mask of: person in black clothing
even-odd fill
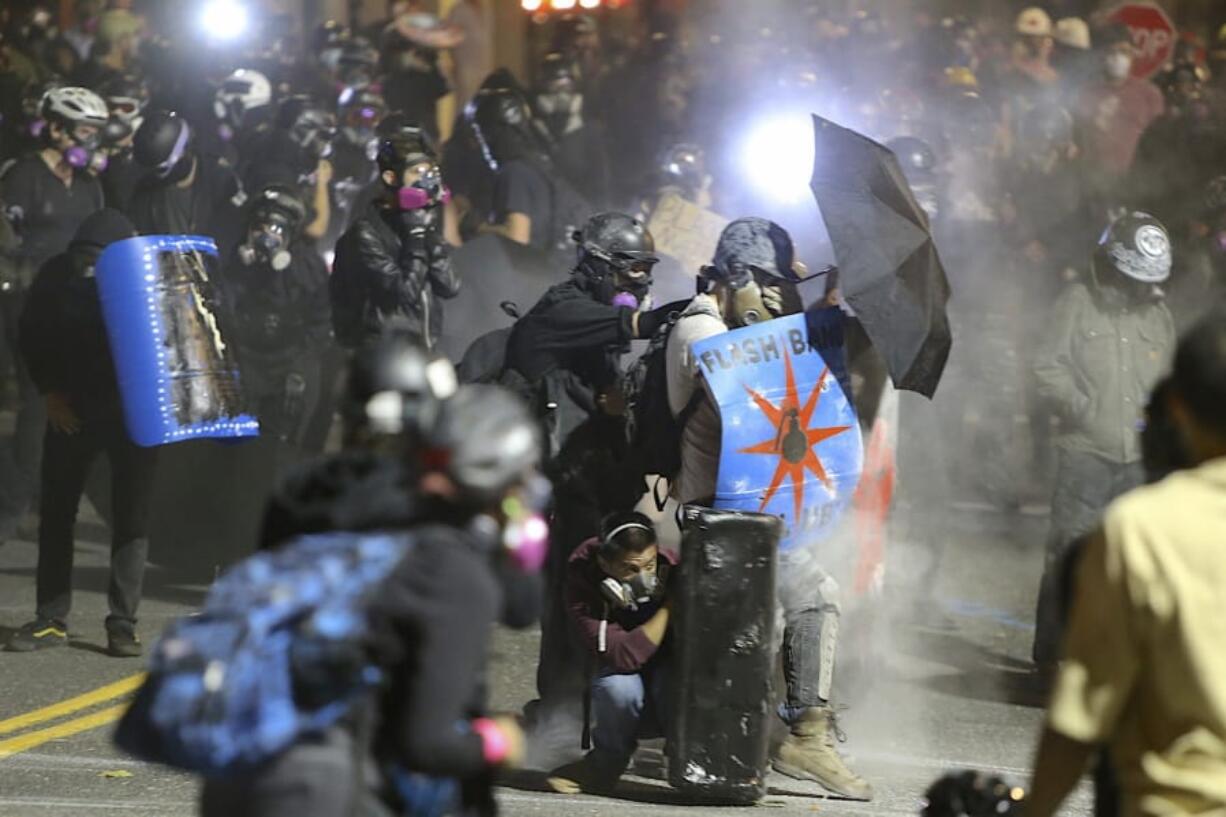
[[[338,100],[339,137],[336,142],[331,159],[333,167],[332,195],[333,215],[328,233],[321,245],[333,247],[336,240],[365,209],[377,188],[373,185],[378,175],[376,161],[378,146],[378,129],[386,113],[386,103],[375,86],[360,89],[348,88],[342,92]]]
[[[299,197],[308,205],[309,220],[304,229],[305,237],[318,242],[328,233],[331,217],[330,187],[333,177],[333,167],[330,160],[336,135],[335,115],[309,97],[298,95],[284,100],[278,108],[272,127],[250,146],[243,182],[247,190],[261,190],[272,184],[282,184],[297,188]]]
[[[533,513],[543,496],[536,488],[541,438],[526,408],[500,388],[464,387],[440,407],[439,419],[425,430],[424,444],[404,453],[414,461],[399,479],[341,478],[326,509],[365,529],[413,530],[413,548],[372,600],[371,616],[378,636],[371,647],[374,660],[388,674],[388,682],[375,701],[374,733],[368,744],[360,727],[293,748],[263,771],[243,778],[206,780],[201,804],[204,816],[251,817],[291,813],[304,817],[338,813],[345,803],[374,799],[384,808],[404,809],[405,782],[411,773],[456,780],[459,795],[446,814],[494,815],[493,771],[519,762],[523,751],[522,733],[513,719],[485,716],[483,681],[490,636],[504,601],[497,577],[499,564],[516,560],[523,532],[540,521]],[[405,526],[394,499],[420,508],[415,522]],[[392,514],[384,519],[371,491],[379,493]],[[361,780],[354,759],[363,756],[370,760]]]
[[[86,479],[95,458],[104,451],[110,463],[113,481],[111,570],[106,625],[110,655],[133,658],[142,652],[135,629],[147,554],[147,526],[157,450],[138,447],[129,437],[124,424],[118,386],[94,276],[94,265],[106,245],[137,235],[133,224],[118,211],[103,208],[84,221],[66,252],[46,262],[32,286],[21,321],[20,350],[31,375],[48,402],[42,471],[36,618],[13,635],[7,646],[11,651],[29,651],[67,644],[66,620],[70,609],[75,520]]]
[[[530,107],[522,94],[512,88],[486,88],[477,92],[469,106],[471,123],[492,171],[496,174],[488,223],[481,225],[480,230],[501,235],[515,242],[545,251],[563,251],[568,245],[570,236],[589,212],[589,206],[558,171],[539,128],[534,124]]]
[[[99,92],[106,102],[110,115],[105,131],[108,158],[107,166],[99,176],[108,205],[124,213],[129,209],[132,197],[143,173],[133,156],[134,135],[143,122],[149,98],[148,85],[136,76],[118,76],[101,87]]]
[[[460,284],[443,237],[443,207],[447,194],[440,176],[433,144],[422,129],[407,124],[381,138],[377,159],[382,189],[380,195],[337,243],[331,286],[333,324],[337,341],[353,350],[377,338],[389,322],[400,321],[426,348],[433,348],[442,326],[442,300],[456,296]]]
[[[532,102],[536,122],[543,128],[547,140],[553,144],[557,168],[589,202],[602,202],[608,199],[608,167],[598,139],[585,114],[585,98],[582,91],[578,67],[572,60],[557,52],[546,55],[539,66]]]
[[[435,47],[408,39],[393,23],[385,28],[380,37],[380,48],[384,74],[383,89],[390,110],[404,114],[421,125],[434,141],[438,139],[437,107],[439,101],[450,92],[450,87],[439,66],[439,52]]]
[[[331,331],[327,270],[320,256],[300,237],[307,211],[290,188],[273,186],[263,190],[251,205],[245,240],[233,252],[223,271],[223,282],[236,331],[232,339],[242,373],[245,396],[261,424],[261,433],[296,447],[320,395],[321,357],[330,340]]]
[[[43,99],[41,114],[46,124],[41,133],[43,148],[16,161],[0,178],[0,205],[19,242],[10,256],[10,280],[0,285],[0,317],[9,349],[16,349],[19,318],[33,274],[50,258],[64,251],[85,219],[104,205],[103,189],[89,169],[101,161],[101,134],[109,116],[104,102],[87,89],[67,87],[50,90]],[[31,500],[38,475],[45,413],[42,401],[24,365],[18,361],[19,406],[11,449],[0,460],[3,490],[0,499],[0,539],[11,537]]]
[[[133,194],[129,214],[141,234],[202,235],[213,237],[224,254],[234,245],[239,208],[246,203],[246,195],[232,168],[220,159],[200,153],[195,147],[193,130],[186,119],[173,112],[157,111],[147,116],[134,138],[133,155],[136,163],[145,171]]]
[[[272,113],[272,86],[269,80],[261,71],[240,67],[224,78],[214,94],[210,127],[202,127],[197,140],[205,151],[223,158],[242,176],[253,145],[264,136],[271,123]]]
[[[546,607],[544,611],[538,689],[547,707],[564,703],[583,688],[574,668],[579,665],[567,636],[566,614],[562,602],[562,584],[567,557],[579,543],[598,533],[600,518],[613,511],[632,507],[642,493],[617,475],[627,464],[618,361],[633,339],[650,338],[681,306],[680,302],[649,311],[639,308],[646,303],[657,258],[651,234],[642,223],[624,214],[606,213],[592,217],[576,237],[582,255],[570,280],[552,287],[513,327],[508,341],[503,382],[528,398],[545,424],[555,500],[552,540],[546,574]]]

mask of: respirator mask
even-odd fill
[[[642,606],[659,601],[664,589],[664,583],[656,570],[641,571],[625,582],[613,577],[606,577],[601,584],[601,594],[615,608],[635,612]]]
[[[1132,68],[1132,57],[1126,54],[1115,52],[1108,55],[1105,59],[1105,67],[1108,77],[1114,80],[1122,80],[1128,77]]]
[[[411,185],[399,187],[397,194],[397,201],[401,211],[411,211],[418,210],[449,202],[451,197],[450,190],[443,185],[440,171],[437,166],[433,166]]]
[[[736,327],[744,327],[803,311],[803,306],[797,286],[756,268],[734,263],[726,275],[714,267],[706,267],[700,275],[700,288],[705,282],[707,292],[715,282],[723,282],[727,288],[727,319]]]
[[[65,162],[74,169],[83,170],[90,170],[96,173],[102,172],[108,164],[108,159],[103,149],[103,134],[101,130],[96,129],[91,133],[82,134],[75,128],[68,131],[72,143],[62,151],[62,156]]]
[[[248,267],[260,262],[264,262],[275,271],[282,271],[289,267],[292,262],[292,255],[289,249],[291,230],[286,220],[273,216],[265,216],[254,223],[249,233],[247,242],[238,248],[239,259]]]

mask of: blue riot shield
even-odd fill
[[[197,236],[143,236],[114,243],[103,252],[96,266],[98,290],[115,366],[128,434],[140,446],[155,446],[192,439],[258,436],[258,421],[245,413],[238,368],[233,351],[226,341],[226,316],[220,306],[217,277],[218,255],[213,239]]]
[[[863,470],[863,452],[861,434],[847,381],[841,315],[837,308],[825,308],[737,329],[697,343],[694,349],[708,392],[719,409],[722,423],[722,445],[714,508],[765,513],[781,517],[785,531],[780,544],[782,551],[815,544],[829,538],[850,504]]]

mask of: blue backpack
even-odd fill
[[[284,752],[302,736],[323,731],[334,724],[382,682],[382,672],[368,659],[368,601],[372,591],[394,570],[412,546],[408,535],[336,533],[303,537],[275,551],[257,554],[229,570],[211,589],[200,614],[180,619],[168,628],[153,648],[147,678],[114,734],[118,747],[139,758],[207,775],[217,775],[250,770]]]

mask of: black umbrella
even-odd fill
[[[838,266],[841,291],[884,360],[895,386],[932,397],[942,374],[953,341],[945,309],[951,289],[932,237],[927,215],[917,202],[892,151],[873,140],[814,115],[816,150],[811,186],[826,225]]]

